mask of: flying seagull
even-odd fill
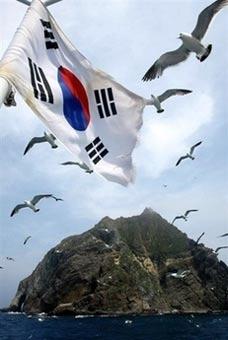
[[[32,236],[28,236],[28,238],[27,236],[23,243],[25,245],[31,237]]]
[[[167,275],[168,277],[172,277],[177,279],[181,279],[183,278],[190,273],[190,270],[180,270],[182,269],[178,270],[177,272],[168,273]]]
[[[145,74],[142,80],[145,81],[151,80],[161,76],[166,68],[172,66],[176,65],[186,60],[189,56],[191,52],[196,53],[196,57],[202,62],[208,57],[212,49],[212,45],[204,46],[201,42],[202,38],[204,37],[211,22],[213,18],[222,8],[228,4],[228,0],[217,0],[203,10],[198,17],[197,23],[194,29],[191,34],[184,33],[180,33],[179,37],[182,41],[182,45],[177,49],[166,53],[160,56]]]
[[[147,100],[146,101],[147,105],[154,105],[157,110],[157,113],[161,113],[165,110],[161,107],[161,103],[167,99],[172,96],[179,95],[185,95],[193,92],[191,90],[181,89],[169,89],[159,96],[157,96],[151,95],[151,99]]]
[[[0,269],[4,269],[1,265],[0,268]]]
[[[68,161],[60,164],[63,165],[76,165],[80,167],[81,169],[85,170],[85,172],[90,174],[93,173],[93,170],[92,170],[88,167],[86,163],[82,162],[84,163],[81,163],[73,161]]]
[[[11,213],[11,217],[17,213],[18,213],[20,209],[26,208],[30,208],[31,209],[35,212],[37,212],[41,209],[37,209],[35,205],[42,199],[45,198],[52,198],[56,200],[57,201],[62,201],[62,199],[58,198],[57,198],[51,194],[44,194],[40,195],[37,195],[32,198],[32,200],[24,201],[24,203],[23,204],[19,204],[15,207]]]
[[[228,233],[224,233],[226,234],[223,234],[217,237],[227,237],[228,235]]]
[[[215,253],[218,253],[219,250],[228,248],[228,246],[222,246],[217,248],[216,247]]]
[[[205,232],[203,232],[198,238],[196,241],[196,245],[198,245],[199,242],[202,237],[204,236]]]
[[[203,142],[201,141],[197,143],[191,147],[189,153],[188,152],[185,156],[181,156],[178,160],[176,164],[177,167],[181,162],[183,160],[189,158],[192,160],[196,159],[192,156],[196,147],[197,147]]]
[[[6,257],[7,260],[12,261],[16,261],[11,257]]]
[[[189,213],[199,211],[196,209],[189,209],[191,210],[187,210],[184,215],[180,215],[175,217],[172,222],[171,224],[172,224],[176,221],[174,220],[181,219],[185,219],[183,220],[187,221],[187,215],[188,217]]]
[[[56,139],[56,138],[52,133],[44,132],[44,136],[40,137],[36,137],[32,138],[26,147],[24,152],[24,156],[35,144],[39,143],[48,142],[51,146],[52,148],[56,148],[58,147],[55,141]]]

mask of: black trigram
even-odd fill
[[[53,94],[51,90],[51,88],[48,82],[42,69],[39,67],[34,63],[32,61],[29,57],[28,59],[29,65],[31,78],[32,88],[33,86],[34,94],[35,98],[42,100],[40,101],[48,102],[52,104],[54,103]]]
[[[101,141],[99,137],[96,137],[93,141],[92,143],[88,144],[85,148],[86,152],[87,150],[88,155],[93,162],[95,164],[96,164],[104,157],[108,154],[108,150],[106,149],[104,145]]]
[[[50,22],[49,21],[45,21],[41,19],[40,20],[44,28],[44,35],[46,47],[48,49],[58,49],[58,45],[53,34]]]
[[[114,99],[112,88],[106,88],[108,89],[104,89],[96,90],[94,92],[95,98],[97,105],[97,107],[100,118],[110,117],[112,115],[116,115],[117,113],[115,104]]]

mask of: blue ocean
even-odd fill
[[[121,340],[161,340],[165,339],[169,340],[192,339],[198,340],[200,339],[223,340],[228,339],[228,315],[193,315],[170,315],[123,317],[66,317],[50,317],[43,315],[31,316],[27,316],[23,314],[12,314],[0,313],[0,340],[23,340],[27,339],[38,340],[55,340],[59,339],[68,340],[88,340],[86,339]]]

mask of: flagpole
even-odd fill
[[[0,108],[6,97],[9,93],[11,88],[11,85],[5,79],[0,77]],[[44,3],[45,6],[49,6],[63,0],[46,0]],[[17,0],[17,1],[29,6],[30,6],[31,2],[27,0]]]

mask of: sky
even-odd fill
[[[143,119],[144,123],[140,133],[140,141],[132,155],[136,171],[135,183],[126,188],[105,179],[95,174],[89,175],[75,167],[62,167],[60,163],[69,160],[74,160],[71,154],[61,145],[56,149],[51,149],[47,143],[37,145],[23,157],[24,148],[32,137],[42,135],[45,130],[44,126],[18,95],[16,108],[1,107],[0,120],[0,266],[5,267],[0,272],[0,307],[7,306],[15,294],[19,281],[30,275],[49,249],[55,246],[66,236],[78,234],[91,228],[105,216],[113,217],[139,215],[145,207],[150,207],[170,222],[178,214],[182,214],[188,209],[200,209],[189,217],[188,222],[178,221],[174,224],[191,238],[196,239],[201,233],[206,232],[202,242],[211,248],[228,244],[228,239],[216,237],[228,231],[228,158],[227,149],[228,145],[227,90],[228,69],[227,28],[228,8],[218,13],[203,40],[205,44],[213,43],[212,53],[205,62],[201,63],[192,55],[185,63],[166,70],[161,78],[144,84],[141,79],[145,72],[163,52],[177,48],[180,43],[177,39],[180,32],[192,32],[200,11],[210,4],[210,0],[92,0],[65,0],[48,8],[62,29],[79,51],[91,61],[94,66],[110,74],[119,82],[132,91],[146,98],[152,94],[159,95],[169,88],[184,88],[193,90],[192,94],[181,97],[174,97],[164,103],[164,112],[158,116],[154,107],[149,106],[144,110]],[[4,53],[26,10],[26,6],[14,0],[1,0],[0,23],[0,55]],[[40,193],[50,193],[63,198],[63,203],[52,200],[41,201],[39,205],[40,212],[36,214],[26,208],[11,219],[10,214],[15,205]],[[202,139],[202,144],[195,152],[196,159],[183,161],[179,167],[174,167],[177,159],[188,151],[191,146]],[[228,251],[222,249],[218,258],[228,263]],[[33,236],[24,247],[23,241],[29,235]],[[11,262],[6,260],[6,256],[12,257],[17,261]]]

